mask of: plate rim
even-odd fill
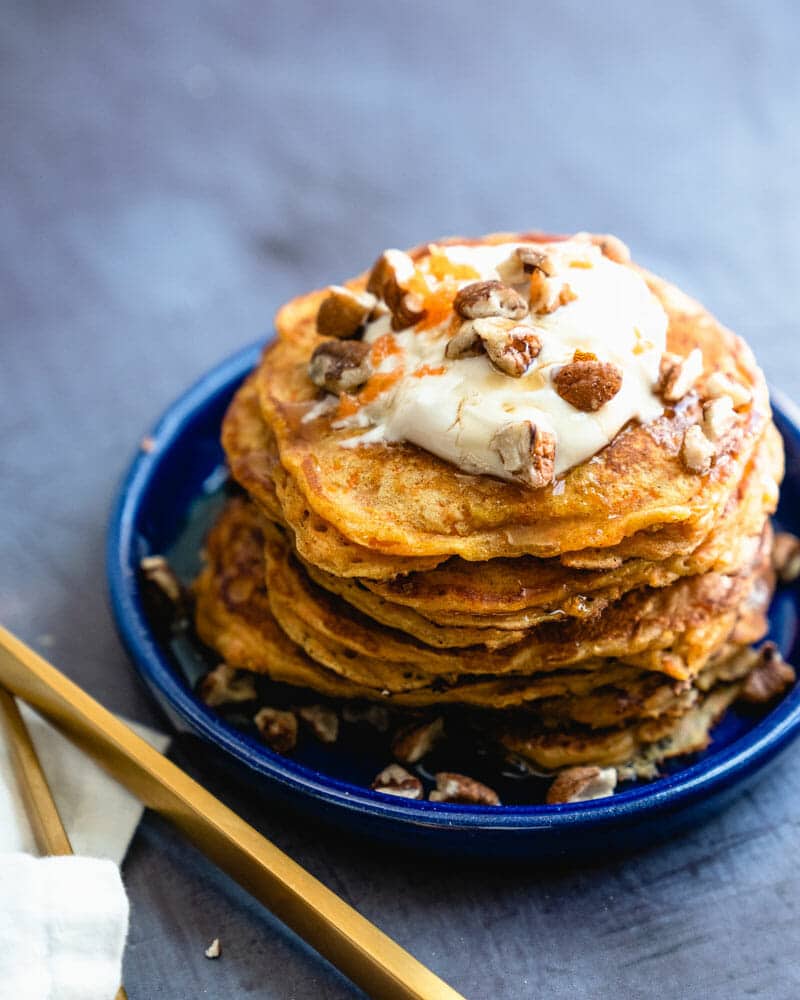
[[[193,419],[221,395],[233,389],[251,370],[274,334],[241,348],[201,376],[168,407],[145,436],[151,442],[147,451],[139,446],[118,487],[109,522],[106,544],[106,567],[111,608],[118,634],[137,671],[154,695],[157,690],[177,716],[207,742],[218,746],[253,772],[289,790],[346,811],[429,829],[502,831],[592,827],[641,819],[662,811],[673,811],[724,789],[768,762],[800,731],[800,683],[795,686],[760,722],[733,743],[674,773],[605,798],[581,803],[477,806],[394,799],[332,777],[274,752],[227,722],[202,703],[172,665],[147,622],[138,587],[136,567],[141,554],[134,529],[137,513],[171,450],[187,434]],[[782,436],[789,436],[800,450],[800,410],[783,392],[771,389],[771,401]]]

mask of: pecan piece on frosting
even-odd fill
[[[423,795],[423,786],[420,780],[398,764],[394,763],[389,765],[375,777],[372,783],[372,789],[381,793],[414,800],[422,799]]]
[[[311,357],[308,368],[309,377],[314,384],[334,394],[352,391],[365,383],[372,372],[372,366],[370,360],[370,345],[361,341],[339,340],[330,340],[322,343],[315,349]]]
[[[518,324],[514,321],[500,317],[489,317],[464,322],[456,335],[448,342],[445,352],[447,358],[455,359],[478,354],[484,351],[495,368],[512,377],[521,377],[541,351],[541,340],[532,328]]]
[[[456,313],[464,319],[478,319],[490,317],[501,317],[518,320],[524,317],[528,312],[528,305],[524,298],[515,290],[502,282],[494,280],[473,282],[461,288],[454,298],[453,307]]]
[[[516,247],[511,256],[497,266],[497,272],[503,282],[510,284],[520,284],[533,274],[538,273],[545,277],[551,277],[555,272],[555,268],[552,258],[547,252],[528,245]]]
[[[595,765],[569,767],[561,771],[548,789],[545,801],[549,804],[581,802],[609,796],[614,792],[617,782],[617,771],[613,768],[602,768]]]
[[[342,286],[333,285],[328,288],[328,295],[320,305],[317,315],[317,331],[321,336],[345,339],[354,336],[360,329],[376,305],[377,299],[371,292],[357,292]]]
[[[792,666],[784,661],[775,643],[767,642],[758,650],[759,660],[745,681],[740,694],[742,700],[755,704],[763,704],[772,701],[784,692],[795,680],[795,672]]]
[[[609,362],[600,362],[595,357],[587,358],[577,351],[575,359],[558,370],[553,377],[554,388],[559,395],[577,409],[586,412],[594,412],[598,410],[617,394],[622,386],[623,374],[618,366]]]
[[[694,348],[686,358],[667,352],[662,356],[660,364],[660,374],[658,387],[663,399],[667,402],[676,402],[683,398],[693,387],[703,371],[703,363],[702,354],[699,348]]]
[[[439,772],[435,775],[436,781],[436,789],[430,792],[429,800],[437,802],[497,806],[501,805],[499,797],[495,791],[488,786],[465,775],[452,772]]]
[[[495,432],[490,442],[491,448],[499,454],[504,469],[516,479],[533,488],[538,488],[553,482],[554,475],[556,440],[551,433],[541,430],[529,421],[523,421],[516,423],[508,423]]]
[[[374,265],[367,282],[367,291],[384,301],[392,314],[392,328],[398,330],[412,326],[421,321],[426,314],[420,297],[406,288],[415,271],[414,263],[407,253],[394,249],[389,249],[384,252]]]
[[[705,435],[699,425],[695,424],[689,427],[685,433],[682,446],[681,455],[686,468],[692,473],[704,474],[709,471],[716,453],[716,446]]]

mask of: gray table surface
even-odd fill
[[[111,708],[150,723],[161,722],[115,638],[106,602],[102,540],[113,491],[137,441],[158,413],[202,371],[269,328],[272,312],[286,297],[359,271],[382,249],[451,233],[521,228],[614,230],[630,242],[639,260],[677,281],[750,340],[774,384],[793,394],[800,370],[795,331],[800,308],[798,8],[789,3],[563,4],[123,2],[5,0],[0,15],[0,620],[40,648]],[[195,745],[181,742],[175,756],[307,867],[470,998],[754,997],[789,998],[800,992],[798,901],[799,748],[791,751],[735,807],[680,840],[629,857],[560,872],[433,863],[351,843],[248,799],[208,769]],[[154,817],[147,815],[123,869],[133,907],[124,976],[132,998],[343,998],[361,995]],[[202,950],[215,935],[223,940],[224,959],[207,962]]]

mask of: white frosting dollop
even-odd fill
[[[356,413],[337,421],[334,426],[358,428],[362,431],[343,443],[352,447],[371,442],[409,441],[469,472],[511,479],[491,441],[496,432],[507,423],[527,420],[556,439],[555,475],[585,461],[606,446],[629,421],[649,422],[663,413],[663,404],[654,391],[666,345],[667,315],[640,275],[628,267],[606,258],[598,247],[582,239],[531,245],[548,253],[556,268],[551,280],[555,289],[567,284],[575,297],[547,314],[530,313],[519,324],[534,328],[541,341],[541,351],[522,378],[509,377],[494,368],[485,354],[452,360],[445,357],[452,315],[433,329],[411,328],[393,333],[398,351],[383,360],[378,371],[385,374],[403,365],[403,376],[373,400],[362,405]],[[596,355],[598,361],[615,363],[623,373],[622,384],[617,394],[594,413],[577,409],[556,393],[551,377],[574,357],[576,350]],[[454,263],[471,266],[480,277],[457,281],[459,288],[476,280],[499,279],[497,267],[510,258],[520,242],[489,246],[442,246],[435,249]],[[383,316],[368,325],[363,339],[370,343],[391,331],[390,316]],[[425,281],[434,290],[438,282],[428,274]],[[415,375],[425,365],[432,374]],[[513,286],[525,293],[528,284]],[[417,265],[424,272],[426,258]]]

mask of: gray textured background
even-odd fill
[[[773,381],[792,394],[800,369],[795,330],[800,309],[798,8],[793,4],[423,3],[172,3],[4,0],[0,13],[0,620],[40,647],[113,709],[150,722],[159,720],[116,641],[107,609],[102,556],[104,529],[114,487],[145,427],[185,386],[227,353],[267,329],[276,306],[293,294],[349,275],[370,263],[378,250],[451,233],[520,228],[613,230],[625,238],[641,261],[683,285],[751,341]],[[332,887],[471,998],[691,996],[793,998],[800,992],[797,853],[800,803],[799,752],[791,751],[743,801],[690,836],[630,858],[563,873],[450,867],[354,846],[244,799],[212,775],[207,782]],[[134,910],[125,973],[130,998],[342,998],[360,995],[152,817],[146,817],[124,868]],[[195,773],[208,774],[195,747],[184,746],[177,757]],[[208,963],[202,949],[218,934],[225,958]]]

